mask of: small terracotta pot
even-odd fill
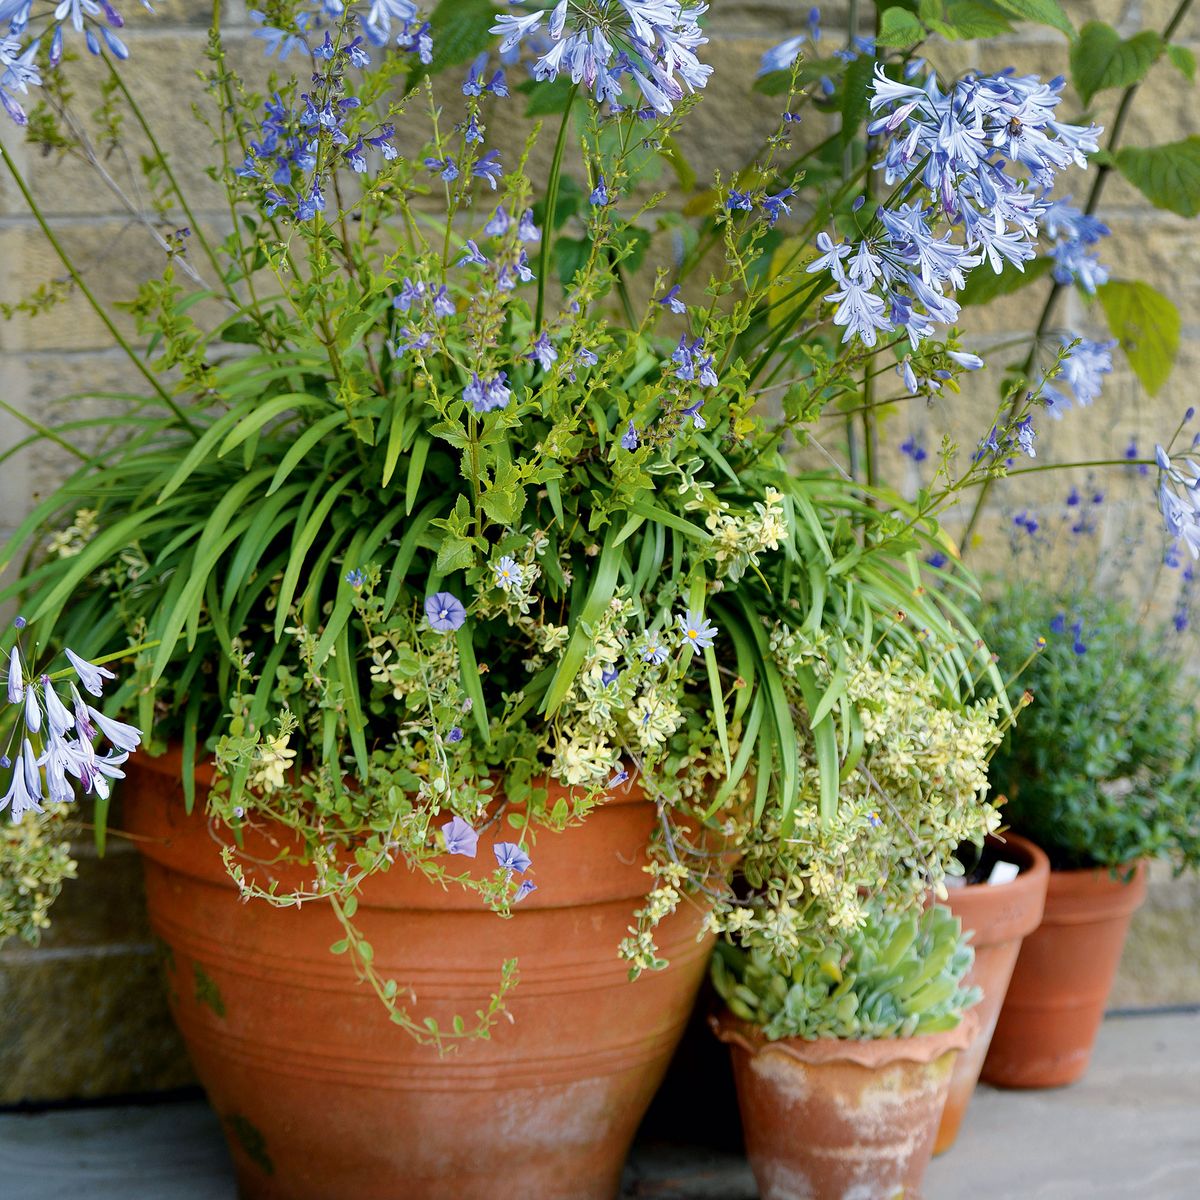
[[[970,1010],[955,1030],[916,1037],[862,1041],[828,1039],[767,1041],[756,1027],[724,1013],[711,1022],[718,1038],[730,1044],[748,1157],[763,1200],[891,1200],[894,1196],[917,1197],[931,1154],[956,1055],[974,1036],[977,1021]]]
[[[1107,868],[1051,872],[1042,925],[1024,940],[981,1075],[991,1085],[1013,1088],[1057,1087],[1077,1081],[1086,1072],[1133,913],[1145,899],[1147,872],[1145,863],[1138,863],[1130,878],[1115,877]]]
[[[983,883],[950,889],[945,905],[961,920],[963,930],[971,932],[975,959],[964,986],[979,986],[984,996],[974,1010],[980,1025],[975,1039],[957,1058],[934,1150],[937,1155],[948,1149],[954,1142],[976,1086],[1024,938],[1041,923],[1051,871],[1046,855],[1032,842],[1010,833],[987,839],[999,857],[1020,867],[1020,875],[1008,883],[993,885]]]
[[[381,1002],[329,948],[343,933],[327,903],[285,908],[241,900],[219,857],[221,833],[202,816],[204,781],[198,780],[196,812],[185,816],[177,754],[131,761],[122,794],[125,824],[141,840],[151,924],[170,950],[168,983],[174,1013],[202,1082],[226,1130],[243,1200],[396,1200],[485,1200],[516,1193],[544,1200],[608,1200],[616,1194],[629,1146],[687,1020],[712,947],[698,936],[704,911],[686,903],[659,928],[658,944],[671,966],[630,983],[617,948],[647,890],[646,847],[658,817],[639,791],[615,795],[576,828],[538,834],[533,853],[537,889],[504,921],[459,887],[445,889],[399,865],[364,882],[355,923],[372,944],[380,973],[414,990],[413,1016],[434,1016],[445,1027],[456,1012],[469,1021],[496,987],[504,958],[519,959],[519,981],[490,1040],[467,1041],[444,1059],[391,1024]],[[286,832],[268,827],[246,830],[241,860],[260,883],[277,876],[284,890],[311,885],[311,871],[251,865],[271,863]],[[493,843],[510,835],[500,822],[479,838],[477,861],[447,860],[452,872],[494,870]]]

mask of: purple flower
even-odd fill
[[[769,224],[774,227],[781,215],[790,214],[792,208],[785,202],[795,194],[793,188],[786,188],[777,193],[764,196],[762,206],[768,217]]]
[[[682,410],[682,415],[691,418],[695,429],[702,430],[706,427],[706,423],[705,418],[701,415],[700,410],[703,404],[703,400],[700,400],[691,406]]]
[[[142,734],[136,727],[107,717],[91,706],[87,706],[89,714],[105,738],[120,751],[127,753],[133,752],[141,742]]]
[[[454,159],[448,156],[444,159],[439,159],[435,157],[426,157],[423,161],[426,168],[433,173],[437,173],[445,182],[451,182],[458,178],[459,172]]]
[[[523,242],[538,242],[542,234],[534,222],[532,209],[526,209],[520,219],[518,226],[518,239]]]
[[[633,451],[639,446],[639,436],[635,424],[630,418],[627,429],[621,438],[620,443],[623,448],[628,451]]]
[[[522,873],[528,869],[531,864],[530,858],[518,844],[507,842],[493,844],[493,850],[499,866],[507,870]]]
[[[458,744],[464,739],[464,733],[461,727],[457,726],[453,726],[448,732],[446,736],[446,741],[451,744]]]
[[[425,613],[431,627],[438,632],[450,632],[458,630],[465,623],[467,614],[464,606],[452,593],[440,592],[427,597],[424,605]]]
[[[606,789],[610,790],[626,782],[629,778],[629,772],[619,765],[610,779],[606,783]]]
[[[532,351],[526,356],[536,360],[544,371],[549,371],[558,357],[558,353],[547,333],[543,332],[534,344]]]
[[[619,668],[614,667],[602,668],[601,675],[601,683],[605,688],[616,682],[620,674]]]
[[[463,392],[463,399],[479,414],[506,407],[511,396],[511,392],[507,385],[507,373],[502,371],[487,381],[482,380],[478,374],[473,374],[472,379]]]
[[[366,577],[364,572],[360,569],[356,568],[348,572],[345,577],[345,582],[353,589],[357,591],[363,587]]]
[[[21,659],[19,650],[15,645],[10,652],[9,668],[7,676],[7,699],[10,704],[18,704],[24,699],[24,685]]]
[[[482,254],[474,240],[468,239],[466,243],[466,248],[463,255],[458,261],[456,265],[460,267],[470,264],[484,266],[488,265],[488,259]]]
[[[496,210],[484,227],[484,231],[490,236],[496,237],[503,236],[507,231],[510,225],[510,219],[506,209],[501,204]]]
[[[456,814],[452,820],[441,827],[445,843],[446,853],[476,858],[478,834],[468,822]]]
[[[918,463],[923,461],[928,457],[927,452],[911,435],[906,441],[901,444],[899,448],[901,453],[911,458],[913,462]]]
[[[679,299],[680,285],[676,284],[662,297],[657,302],[661,305],[665,305],[670,307],[672,311],[678,314],[686,314],[687,310],[686,304]]]
[[[502,174],[502,167],[496,150],[491,150],[477,161],[472,168],[473,177],[486,179],[492,190],[496,189],[498,181]]]
[[[726,204],[726,208],[731,211],[752,211],[754,206],[753,194],[749,191],[739,191],[735,189],[730,191]]]
[[[713,645],[718,629],[702,613],[688,608],[685,614],[676,615],[683,643],[698,649],[707,649]]]
[[[537,885],[531,879],[526,879],[521,881],[513,899],[513,903],[518,903],[528,896],[529,894],[537,889]]]
[[[609,195],[605,181],[604,174],[600,174],[589,198],[592,205],[600,207],[605,206],[609,203]]]

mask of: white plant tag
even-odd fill
[[[987,880],[988,885],[1005,884],[1014,881],[1021,871],[1018,865],[1004,861],[999,861],[994,864]]]

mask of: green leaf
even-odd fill
[[[1136,187],[1156,206],[1189,218],[1200,214],[1200,136],[1192,135],[1181,141],[1145,148],[1124,147],[1115,155],[1117,167],[1127,180]]]
[[[409,81],[410,86],[424,74],[436,75],[450,67],[467,62],[490,47],[493,37],[488,31],[496,19],[497,11],[488,0],[440,0],[429,18],[433,43],[432,59],[428,66],[420,68]]]
[[[999,297],[1011,294],[1037,281],[1049,272],[1054,262],[1049,258],[1038,258],[1024,264],[1024,271],[1007,260],[998,274],[985,264],[979,266],[971,274],[964,289],[955,297],[962,306],[985,304]]]
[[[1112,27],[1101,22],[1088,22],[1069,51],[1072,80],[1084,104],[1088,105],[1097,92],[1112,88],[1124,88],[1141,81],[1162,52],[1162,38],[1155,31],[1145,30],[1126,41]]]
[[[1171,63],[1191,82],[1195,81],[1197,70],[1197,61],[1195,53],[1187,47],[1176,44],[1169,44],[1166,48],[1166,54]]]
[[[959,40],[971,40],[996,36],[1012,32],[1012,24],[994,3],[982,3],[977,0],[953,0],[946,6],[945,19],[939,32]]]
[[[843,145],[848,145],[857,137],[869,111],[870,92],[873,80],[874,58],[870,55],[862,55],[849,64],[844,79],[841,100],[842,123],[840,136]]]
[[[876,39],[878,45],[888,47],[907,48],[923,40],[925,36],[925,29],[917,17],[901,8],[891,7],[884,10],[881,17],[879,34]]]
[[[534,117],[560,113],[564,110],[567,99],[573,87],[568,74],[549,81],[527,80],[517,86],[516,91],[529,96],[525,112],[525,117]]]
[[[1021,19],[1055,28],[1070,38],[1074,38],[1075,32],[1070,20],[1057,0],[995,0],[997,6]]]
[[[456,630],[456,643],[459,653],[464,687],[472,703],[472,715],[485,743],[490,743],[490,728],[482,688],[481,678],[474,649],[472,623],[466,622]]]
[[[564,287],[569,287],[577,274],[586,264],[591,252],[591,243],[586,240],[563,237],[559,237],[554,244],[554,256],[558,278]]]
[[[1180,343],[1180,314],[1175,305],[1155,289],[1142,282],[1110,282],[1101,286],[1097,293],[1106,316],[1110,330],[1119,341],[1129,363],[1140,381],[1149,393],[1156,394],[1169,377]]]

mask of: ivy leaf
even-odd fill
[[[1111,26],[1100,22],[1089,22],[1082,29],[1070,52],[1070,65],[1073,82],[1084,104],[1088,105],[1098,91],[1113,88],[1125,88],[1142,80],[1163,51],[1162,39],[1157,32],[1146,30],[1125,41]]]
[[[1115,156],[1116,166],[1128,181],[1141,191],[1156,206],[1189,218],[1200,214],[1200,137],[1192,135],[1181,141],[1146,148],[1124,147]]]
[[[908,48],[924,39],[926,30],[916,16],[902,8],[891,7],[884,10],[881,17],[879,34],[876,39],[877,45],[888,47]]]
[[[1131,367],[1146,390],[1152,395],[1158,392],[1169,377],[1180,343],[1180,314],[1175,305],[1155,289],[1140,281],[1125,282],[1108,282],[1096,290],[1111,332],[1118,340]]]
[[[1058,0],[995,0],[997,6],[1021,19],[1055,28],[1070,38],[1075,38],[1074,28]]]
[[[1166,48],[1166,54],[1172,64],[1191,82],[1195,81],[1197,69],[1197,61],[1195,53],[1187,47],[1176,44],[1169,44]]]
[[[983,265],[972,272],[964,289],[957,293],[956,298],[961,306],[985,304],[999,297],[1014,293],[1044,277],[1051,269],[1054,261],[1046,256],[1025,263],[1023,272],[1006,260],[999,275]]]

